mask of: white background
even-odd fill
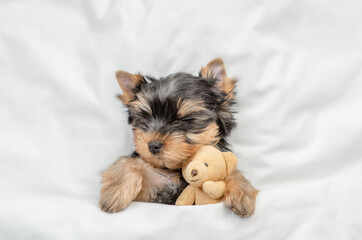
[[[300,0],[260,1],[256,0],[234,1],[28,1],[1,0],[0,5],[0,239],[7,239],[300,239],[361,239],[362,233],[362,1]],[[158,77],[181,71],[197,74],[200,68],[215,57],[223,57],[229,76],[238,78],[237,115],[238,126],[229,139],[239,159],[239,168],[260,191],[255,215],[247,219],[240,219],[221,204],[197,207],[179,207],[145,203],[132,203],[125,211],[111,215],[103,212],[97,207],[100,187],[100,173],[121,155],[129,155],[133,150],[132,134],[127,122],[126,110],[115,96],[121,92],[115,80],[114,71],[121,69],[134,73],[138,71]]]

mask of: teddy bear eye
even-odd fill
[[[208,164],[206,163],[203,164],[207,167],[208,167]]]

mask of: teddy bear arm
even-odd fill
[[[178,206],[187,205],[193,205],[195,201],[196,195],[196,188],[190,185],[185,188],[176,201],[176,205]]]
[[[211,198],[217,199],[222,197],[224,195],[225,189],[225,182],[223,181],[206,181],[203,185],[203,189],[204,193],[208,195]]]

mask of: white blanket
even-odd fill
[[[330,0],[230,1],[26,1],[4,0],[0,4],[0,239],[246,239],[362,239],[362,2]],[[181,71],[197,74],[201,66],[216,57],[223,57],[229,76],[238,78],[237,115],[238,126],[229,139],[239,160],[239,168],[259,190],[255,215],[242,220],[221,204],[202,206],[179,207],[146,203],[133,203],[124,211],[114,214],[103,213],[99,208],[100,173],[119,156],[129,154],[134,150],[131,129],[127,124],[126,110],[115,96],[121,92],[113,74],[120,69],[135,73],[139,71],[158,77]]]

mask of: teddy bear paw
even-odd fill
[[[210,198],[217,199],[221,198],[224,194],[225,188],[225,183],[222,181],[215,182],[213,181],[206,181],[202,186],[202,188],[205,194],[207,194]]]

